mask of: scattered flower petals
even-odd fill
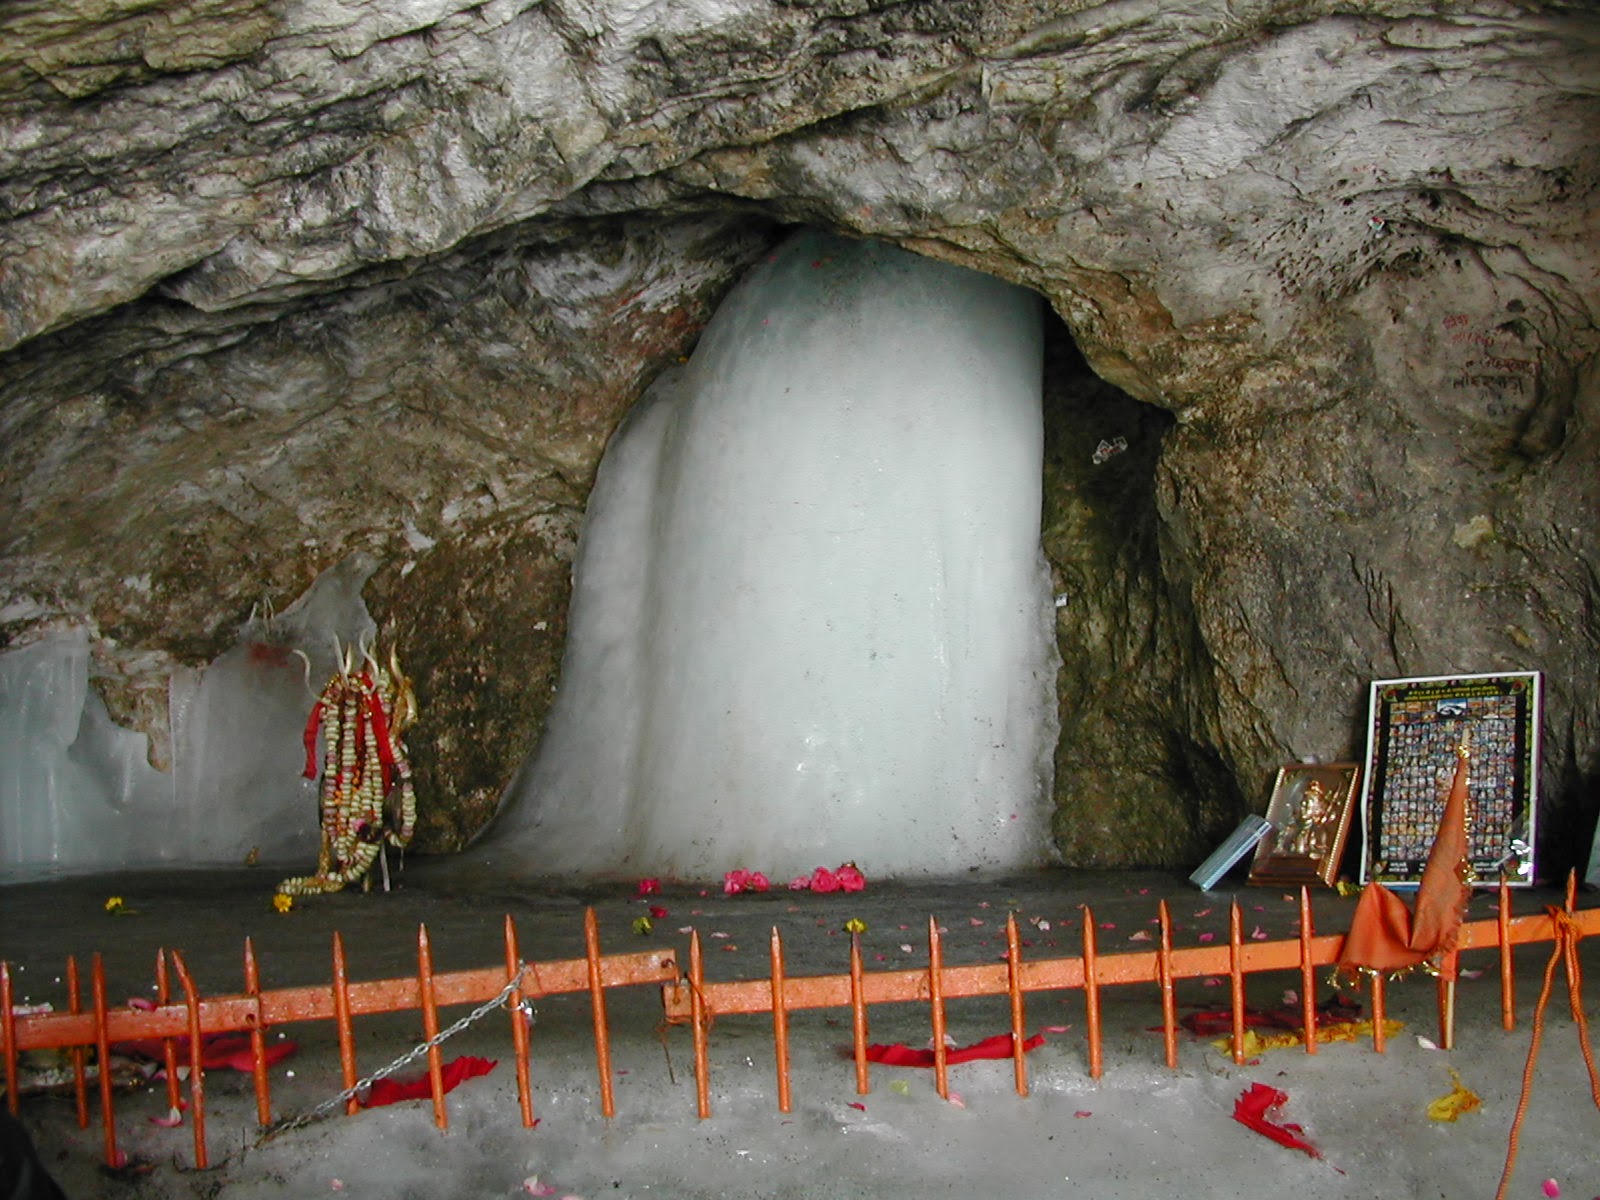
[[[1283,994],[1282,999],[1283,1005],[1291,1007],[1299,1003],[1299,995],[1297,991],[1293,989],[1286,989]]]
[[[860,934],[866,932],[867,928],[867,924],[858,918],[851,918],[844,923],[844,930],[852,934]]]
[[[1482,969],[1462,969],[1458,971],[1460,978],[1471,979],[1476,979],[1481,977],[1484,973]]]
[[[1211,914],[1213,910],[1212,908],[1207,908],[1197,911],[1192,915],[1196,918],[1202,918]]]
[[[809,890],[811,886],[811,877],[808,875],[800,875],[791,880],[787,886],[792,891]]]
[[[657,905],[651,905],[648,910],[650,918],[659,919],[669,916],[669,910],[663,906]]]
[[[1207,943],[1214,941],[1215,937],[1215,934],[1211,932],[1203,932],[1198,935],[1198,939],[1200,942]]]
[[[165,1117],[150,1117],[149,1121],[153,1124],[163,1128],[173,1128],[181,1125],[183,1120],[182,1110],[173,1106]]]
[[[635,919],[632,923],[632,928],[634,933],[641,936],[646,935],[652,932],[653,926],[651,919],[647,916],[642,916]]]
[[[1128,940],[1133,941],[1150,941],[1152,936],[1148,930],[1141,930],[1129,936]]]
[[[970,925],[974,927],[979,927],[985,925],[986,923],[983,919],[975,917],[970,917],[969,920]]]
[[[552,1186],[541,1183],[537,1175],[532,1175],[524,1180],[522,1186],[524,1192],[529,1195],[542,1197],[554,1195],[559,1190]]]
[[[1070,1026],[1064,1025],[1052,1025],[1043,1027],[1043,1031],[1047,1033],[1058,1034],[1066,1033],[1070,1031]]]
[[[1250,934],[1251,940],[1266,940],[1268,937],[1268,933],[1259,926],[1255,926]]]
[[[866,881],[864,876],[852,861],[841,865],[834,874],[842,891],[849,893],[865,890]]]
[[[1047,920],[1041,919],[1036,922],[1037,928],[1041,931],[1048,932],[1051,928],[1051,923]]]
[[[953,1091],[948,1092],[948,1102],[955,1107],[964,1109],[966,1106],[963,1098],[959,1092]],[[1559,1194],[1559,1192],[1553,1194]]]
[[[1114,922],[1102,922],[1099,927],[1103,929],[1109,930],[1117,928]]]
[[[903,953],[910,953],[914,950],[910,943],[902,943],[899,948]]]
[[[295,905],[294,896],[281,892],[275,894],[272,899],[272,907],[278,914],[286,914],[292,911]]]
[[[716,939],[726,939],[730,937],[729,933],[722,931],[712,931],[709,936]]]
[[[678,933],[685,935],[691,934],[694,930],[694,926],[690,925],[686,925],[678,928]]]
[[[810,888],[815,892],[825,894],[840,890],[842,885],[834,872],[819,866],[814,871],[810,880]]]
[[[1219,977],[1207,977],[1203,982],[1203,986],[1210,987],[1222,986],[1224,981]]]
[[[866,1106],[864,1103],[856,1102],[849,1102],[848,1107],[864,1112],[866,1111]]]
[[[638,881],[636,896],[642,897],[659,893],[661,886],[659,878],[643,878]]]
[[[1439,1046],[1432,1040],[1420,1034],[1416,1036],[1417,1045],[1424,1050],[1435,1051],[1439,1050]]]
[[[135,915],[136,910],[128,908],[123,897],[114,895],[108,898],[104,903],[104,910],[109,914],[114,916]]]
[[[1545,1196],[1553,1200],[1561,1196],[1561,1190],[1559,1184],[1553,1179],[1547,1179],[1542,1182],[1541,1187]]]
[[[1463,1114],[1481,1108],[1482,1099],[1463,1084],[1458,1072],[1452,1068],[1450,1072],[1453,1083],[1452,1091],[1430,1103],[1427,1109],[1428,1119],[1439,1122],[1454,1122]],[[1549,1190],[1551,1185],[1546,1183],[1546,1196],[1559,1196],[1559,1187],[1554,1191]]]
[[[1073,1114],[1075,1118],[1087,1118],[1093,1115],[1091,1110],[1076,1110]]]

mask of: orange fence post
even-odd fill
[[[252,939],[247,936],[244,945],[244,981],[246,995],[254,1000],[256,1010],[250,1022],[250,1038],[252,1057],[252,1076],[257,1108],[258,1124],[265,1127],[271,1123],[270,1082],[266,1058],[265,1030],[260,1011],[260,986],[259,967]]]
[[[929,951],[928,984],[935,1064],[936,1089],[941,1098],[948,1099],[948,1073],[945,1012],[943,997],[943,977],[941,933],[936,918],[929,916]]]
[[[773,925],[770,944],[771,968],[770,981],[778,1092],[778,1105],[780,1112],[791,1113],[789,1044],[788,1033],[788,1014],[785,1004],[785,973],[781,936],[777,927]]]
[[[425,924],[419,924],[417,941],[418,963],[418,993],[422,1010],[425,1038],[429,1044],[426,1055],[433,1109],[437,1128],[447,1130],[449,1122],[442,1075],[442,1053],[435,1041],[440,1031],[437,999],[434,984],[431,944]]]
[[[1315,966],[1312,956],[1313,918],[1308,886],[1302,884],[1299,896],[1299,938],[1301,981],[1301,997],[1304,1041],[1307,1054],[1317,1054],[1317,1016]]]
[[[344,1091],[354,1088],[358,1080],[351,1013],[350,990],[342,935],[335,930],[332,945],[332,998]],[[354,1115],[359,1109],[359,1102],[353,1094],[346,1102],[346,1115]]]
[[[1086,1008],[1089,1072],[1092,1079],[1099,1079],[1102,1073],[1102,1053],[1099,987],[1097,975],[1097,935],[1093,913],[1087,904],[1083,906],[1083,943],[1080,957]]]
[[[93,954],[91,969],[91,993],[93,1003],[100,1099],[102,1113],[104,1158],[107,1166],[116,1167],[123,1165],[122,1158],[117,1146],[112,1080],[110,1068],[110,1041],[107,1022],[107,989],[103,959],[100,953]]]
[[[1242,1064],[1245,1060],[1244,1034],[1245,1028],[1245,991],[1242,964],[1243,941],[1242,928],[1242,914],[1238,901],[1234,900],[1230,907],[1229,950],[1229,964],[1233,1058],[1236,1064]]]
[[[508,997],[520,1111],[523,1127],[532,1128],[535,1123],[532,1105],[530,1071],[530,1030],[524,1006],[525,993],[520,986],[522,971],[517,934],[512,916],[508,912],[503,921],[507,983],[515,981],[519,984]]]
[[[708,1012],[705,1000],[702,947],[697,929],[691,931],[689,953],[689,975],[692,1037],[694,1050],[698,1117],[705,1119],[711,1115],[709,1098]]]
[[[16,1116],[20,1110],[18,1079],[19,1075],[19,1060],[15,1020],[13,987],[9,962],[0,961],[0,1028],[3,1032],[5,1049],[4,1065],[8,1111]]]
[[[190,1108],[195,1146],[195,1167],[202,1170],[209,1166],[205,1132],[204,1053],[203,1030],[199,1006],[200,998],[195,984],[180,953],[174,950],[172,960],[184,993],[188,1019],[190,1070],[189,1074]]]
[[[1159,902],[1158,912],[1160,933],[1157,961],[1157,971],[1162,1011],[1163,1040],[1165,1061],[1169,1069],[1176,1069],[1178,1056],[1176,1009],[1172,959],[1170,910],[1165,899]]]
[[[591,996],[597,1067],[600,1078],[603,1115],[608,1118],[614,1116],[615,1109],[610,1060],[609,1034],[601,967],[601,958],[597,916],[592,906],[585,911],[585,948],[589,989]]]
[[[87,1090],[86,1053],[84,1046],[76,1045],[71,1050],[70,1054],[73,1065],[74,1083],[74,1095],[78,1128],[83,1129],[87,1128],[89,1121]],[[81,1013],[80,980],[76,957],[69,954],[66,966],[66,983],[68,994],[68,1013],[76,1017]],[[15,1044],[8,1038],[8,1045]]]
[[[1373,1032],[1373,1050],[1378,1053],[1384,1053],[1386,1049],[1386,1033],[1384,1027],[1386,1019],[1386,981],[1381,972],[1374,971],[1370,974],[1371,986],[1371,1001]]]
[[[859,934],[852,931],[850,957],[850,994],[852,1014],[852,1035],[857,1094],[867,1095],[870,1091],[867,1051],[868,1024],[864,994],[864,973]]]
[[[166,1078],[166,1090],[169,1113],[180,1112],[181,1094],[178,1072],[177,1040],[169,1036],[161,1039],[163,1064]],[[156,959],[156,982],[157,1002],[160,1007],[167,1007],[171,1002],[170,980],[165,949],[158,949]]]
[[[1510,890],[1507,878],[1503,872],[1499,880],[1497,921],[1502,1019],[1503,1029],[1510,1031],[1516,1028],[1515,1001],[1515,986],[1512,960],[1510,927],[1511,915]]]
[[[1014,912],[1008,912],[1006,928],[1007,954],[1007,980],[1010,1004],[1015,1087],[1018,1095],[1027,1096],[1029,1092],[1024,1044],[1026,1039],[1025,1026],[1024,999],[1021,984],[1021,952],[1020,939]]]

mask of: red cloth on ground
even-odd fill
[[[220,1033],[204,1036],[202,1040],[201,1066],[204,1070],[231,1069],[248,1073],[254,1068],[249,1035]],[[136,1039],[114,1043],[111,1050],[116,1053],[142,1057],[162,1063],[165,1057],[164,1042],[160,1039]],[[297,1043],[290,1041],[278,1041],[263,1047],[266,1065],[271,1066],[297,1052]],[[185,1036],[172,1039],[176,1044],[179,1065],[187,1067],[190,1062],[189,1039]]]
[[[361,1105],[367,1108],[378,1107],[413,1099],[431,1098],[432,1092],[429,1074],[424,1070],[420,1075],[401,1078],[385,1078],[373,1083]],[[474,1056],[461,1056],[442,1065],[443,1092],[447,1093],[469,1079],[489,1073],[497,1065],[497,1061]]]
[[[931,1049],[913,1049],[902,1044],[872,1044],[867,1047],[866,1056],[868,1060],[894,1066],[917,1067],[935,1067],[935,1052]],[[952,1048],[946,1051],[946,1065],[981,1059],[1002,1059],[1012,1057],[1012,1036],[1008,1034],[996,1035],[969,1046]],[[1045,1043],[1044,1034],[1037,1034],[1023,1041],[1023,1052],[1030,1051]]]
[[[1287,1147],[1300,1150],[1315,1158],[1321,1158],[1320,1152],[1300,1136],[1303,1131],[1298,1124],[1280,1124],[1267,1119],[1269,1114],[1288,1100],[1286,1093],[1262,1083],[1253,1083],[1237,1100],[1233,1116],[1236,1121]]]

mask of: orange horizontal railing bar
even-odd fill
[[[331,1020],[336,1016],[332,988],[324,984],[259,991],[257,995],[235,994],[206,997],[199,1002],[201,1026],[205,1033],[237,1032],[297,1021]],[[48,1013],[14,1017],[15,1042],[4,1049],[8,1056],[15,1051],[94,1045],[97,1035],[94,1013]],[[108,1042],[189,1036],[189,1013],[186,1004],[166,1004],[147,1010],[109,1009],[104,1017]],[[600,963],[599,980],[603,987],[672,983],[679,978],[676,951],[662,949],[607,956]],[[414,977],[349,983],[349,1015],[359,1016],[421,1009],[422,998],[418,980]],[[498,967],[437,974],[433,977],[433,994],[438,1007],[480,1003],[500,993],[506,983],[506,969]],[[530,998],[590,990],[589,964],[586,958],[531,964],[520,993]]]
[[[942,967],[940,992],[944,999],[1004,995],[1009,991],[1009,963],[1002,962]],[[766,979],[701,983],[703,998],[713,1015],[754,1014],[770,1012],[771,983]],[[864,1004],[930,1001],[929,972],[925,967],[866,973],[860,984]],[[790,1010],[851,1006],[850,974],[787,977],[785,981],[785,1006]],[[1022,992],[1079,989],[1085,985],[1082,958],[1074,957],[1022,961],[1016,973]],[[1159,950],[1112,954],[1102,951],[1095,957],[1095,981],[1100,985],[1158,983]],[[1240,972],[1246,975],[1277,970],[1302,970],[1302,943],[1298,939],[1244,943],[1238,948]],[[1171,979],[1229,976],[1232,948],[1226,944],[1179,948],[1170,951]],[[1547,914],[1514,917],[1505,923],[1511,945],[1553,941],[1556,926]],[[1461,951],[1499,947],[1502,921],[1497,917],[1461,925],[1458,947]],[[1336,964],[1345,938],[1344,933],[1311,937],[1305,957],[1316,967]],[[669,989],[663,993],[668,1020],[676,1024],[691,1019],[688,989]],[[1600,933],[1600,908],[1576,911],[1572,919],[1586,936]]]

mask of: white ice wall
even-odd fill
[[[523,770],[485,844],[487,856],[548,872],[708,876],[739,866],[784,875],[853,859],[870,874],[940,873],[1022,865],[1047,858],[1056,661],[1048,578],[1040,547],[1042,325],[1038,299],[1018,287],[887,247],[801,233],[739,285],[710,324],[689,365],[657,383],[610,446],[591,499],[579,561],[560,693],[537,759]]]
[[[314,865],[317,851],[317,784],[304,778],[303,730],[316,693],[334,670],[333,640],[371,639],[375,628],[359,593],[374,564],[355,558],[324,573],[300,600],[278,617],[247,623],[236,645],[202,671],[181,671],[170,681],[172,772],[151,768],[146,737],[115,725],[90,683],[89,638],[83,629],[66,630],[0,656],[0,880],[16,880],[61,871],[238,863],[254,848],[263,861]],[[313,658],[310,688],[296,648]]]

